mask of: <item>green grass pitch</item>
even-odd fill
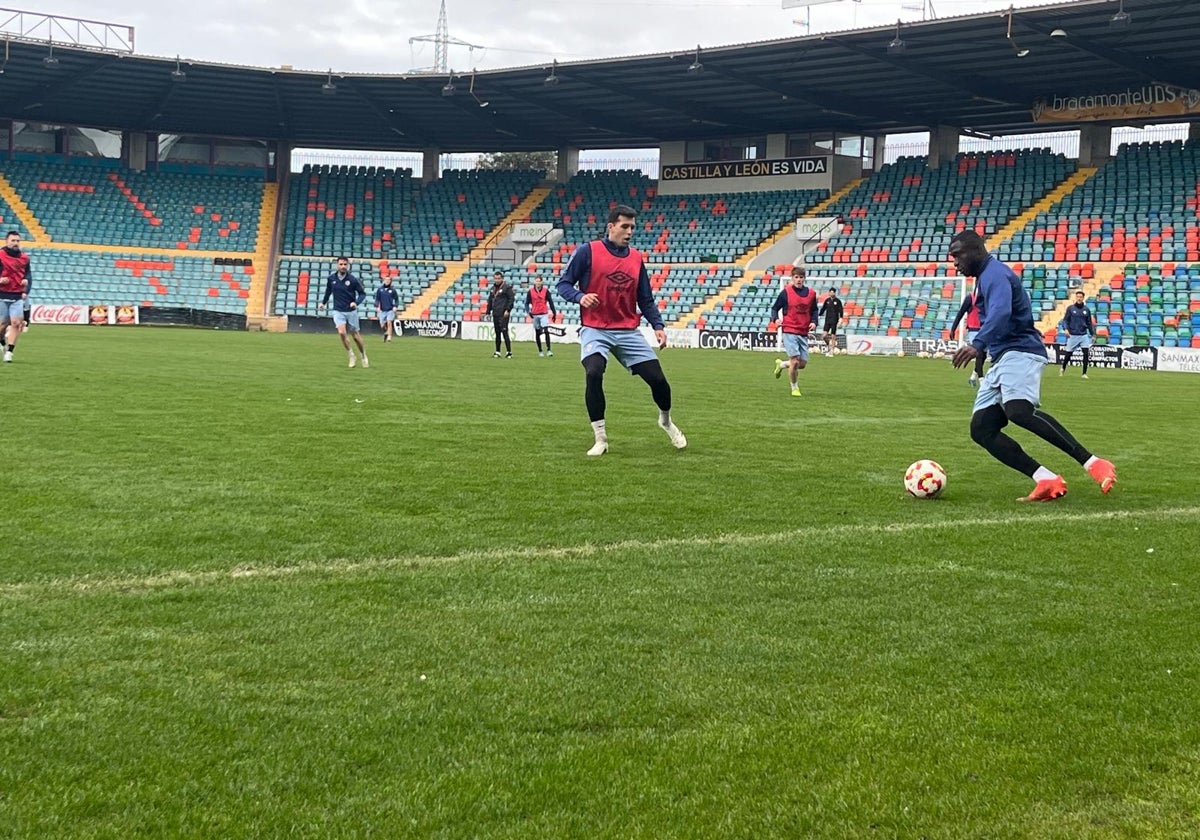
[[[156,329],[34,327],[0,374],[5,461],[0,499],[0,837],[41,838],[1194,838],[1200,831],[1200,502],[1196,490],[1200,376],[1100,370],[1044,379],[1044,407],[1120,471],[1120,485],[1105,498],[1077,464],[1019,429],[1014,436],[1069,481],[1070,495],[1050,505],[1017,505],[1030,482],[993,461],[967,437],[972,391],[945,360],[816,358],[802,375],[803,398],[792,399],[765,354],[667,350],[662,356],[689,449],[671,449],[644,384],[612,365],[607,380],[611,453],[591,460],[577,345],[544,359],[520,344],[513,360],[494,360],[485,343],[407,339],[385,346],[370,332],[371,369],[349,369],[335,337]],[[921,456],[937,459],[950,475],[944,498],[922,503],[903,494],[903,468]]]

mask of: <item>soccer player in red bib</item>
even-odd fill
[[[686,448],[687,440],[671,419],[671,390],[655,352],[638,329],[642,316],[651,324],[660,350],[667,345],[664,325],[656,305],[642,255],[629,245],[637,213],[632,207],[617,204],[608,215],[605,238],[580,245],[565,268],[556,288],[561,298],[581,306],[581,361],[586,373],[585,402],[595,437],[595,444],[586,452],[590,456],[604,455],[609,447],[605,423],[606,402],[603,387],[603,378],[610,353],[623,366],[646,382],[659,409],[659,424],[677,449]]]
[[[981,325],[980,315],[976,300],[978,294],[977,290],[972,290],[964,300],[950,328],[951,336],[956,335],[960,323],[965,317],[966,321],[966,335],[965,340],[967,344],[973,343]],[[968,379],[968,383],[976,389],[982,377],[986,353],[976,355],[974,369]]]
[[[775,360],[775,377],[779,379],[784,369],[788,370],[792,397],[801,397],[798,385],[798,372],[806,367],[809,354],[808,337],[814,328],[818,313],[817,294],[805,285],[806,272],[802,266],[793,266],[791,273],[792,282],[781,291],[771,308],[770,321],[775,323],[780,312],[784,315],[781,326],[784,348],[789,357],[787,361]]]
[[[12,362],[15,345],[24,325],[25,309],[31,282],[30,263],[28,255],[20,250],[20,233],[12,229],[6,233],[4,248],[0,248],[0,323],[8,323],[4,332],[4,343],[3,362],[8,363]]]
[[[527,291],[525,302],[527,313],[532,317],[539,357],[543,356],[552,357],[549,328],[550,320],[556,313],[555,307],[548,287],[544,286],[542,277],[539,273],[534,280],[534,285]],[[543,355],[542,342],[543,334],[545,338],[545,352]]]

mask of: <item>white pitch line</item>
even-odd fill
[[[1062,523],[1136,520],[1164,520],[1200,517],[1200,506],[1146,510],[1126,510],[987,517],[921,522],[907,521],[816,526],[771,533],[743,534],[734,533],[582,544],[558,547],[505,548],[470,550],[448,555],[415,555],[359,561],[340,559],[323,562],[304,562],[281,566],[240,566],[228,569],[171,571],[145,576],[74,576],[0,585],[0,597],[8,598],[55,592],[76,594],[147,591],[250,580],[275,580],[304,575],[350,575],[397,568],[459,563],[513,560],[555,560],[627,552],[640,552],[693,547],[732,547],[770,544],[824,537],[841,537],[868,534],[898,534],[949,529],[1007,527],[1034,522]]]

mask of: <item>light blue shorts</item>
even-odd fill
[[[1093,347],[1093,340],[1091,334],[1084,334],[1082,335],[1069,335],[1067,339],[1066,348],[1066,352],[1072,352],[1078,349],[1085,349]]]
[[[536,330],[545,330],[550,324],[550,318],[549,314],[542,314],[538,315],[533,315],[533,325]]]
[[[381,325],[395,321],[396,315],[395,310],[389,310],[385,311],[378,311],[377,316],[378,320]]]
[[[995,405],[1001,405],[1014,400],[1027,400],[1035,406],[1040,405],[1040,385],[1044,368],[1049,359],[1043,354],[1010,351],[1002,355],[999,362],[994,363],[980,382],[972,412],[976,412]]]
[[[340,327],[347,327],[354,332],[360,332],[360,325],[359,314],[357,310],[345,311],[333,310],[332,316],[335,326]]]
[[[24,302],[21,298],[14,300],[0,300],[0,320],[15,321],[24,319]]]
[[[798,357],[806,362],[809,357],[808,340],[806,336],[785,332],[783,335],[783,343],[784,349],[787,355],[792,358]]]
[[[581,361],[598,352],[607,360],[611,353],[621,365],[628,369],[642,362],[656,360],[657,356],[642,334],[637,330],[607,330],[588,327],[581,327],[579,334],[581,345]]]
[[[978,330],[968,329],[966,333],[966,344],[973,344],[975,339],[978,334]]]

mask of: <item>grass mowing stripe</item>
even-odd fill
[[[967,528],[1009,527],[1045,520],[1042,516],[982,517],[925,522],[862,523],[801,528],[772,533],[724,534],[653,540],[625,540],[609,543],[506,549],[471,550],[449,555],[404,556],[355,561],[339,560],[270,566],[240,566],[225,570],[190,571],[182,570],[147,576],[73,576],[22,583],[0,585],[0,596],[12,597],[57,591],[79,593],[161,589],[260,579],[276,579],[302,574],[351,575],[404,566],[508,560],[551,560],[620,552],[640,552],[693,547],[728,547],[766,545],[800,539],[833,538],[867,534],[887,534]],[[1200,506],[1128,511],[1124,510],[1061,514],[1052,517],[1055,524],[1134,519],[1171,520],[1200,516]]]

